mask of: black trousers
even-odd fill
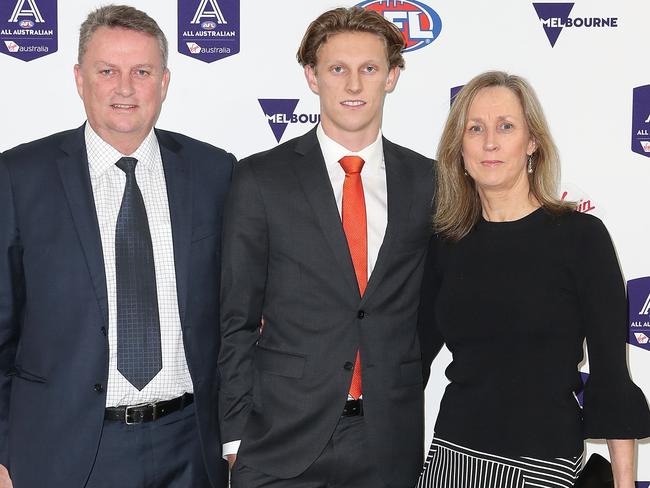
[[[97,457],[85,488],[211,488],[202,456],[196,422],[194,405],[190,405],[183,410],[172,413],[156,421],[133,425],[112,421],[105,421]]]
[[[368,450],[366,428],[363,416],[341,417],[333,434],[325,449],[312,465],[304,472],[295,478],[287,479],[279,479],[248,467],[237,461],[234,466],[231,477],[231,488],[382,488],[386,486],[379,477]]]

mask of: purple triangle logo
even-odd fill
[[[541,22],[547,37],[553,48],[563,28],[567,24],[567,20],[574,5],[574,3],[533,3],[533,5]]]
[[[258,99],[261,107],[265,115],[277,142],[279,143],[285,131],[287,126],[291,121],[298,103],[300,99]]]

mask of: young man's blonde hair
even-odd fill
[[[303,66],[310,66],[314,69],[317,64],[318,51],[332,35],[344,32],[365,32],[374,34],[383,39],[386,49],[389,68],[398,67],[403,69],[405,65],[401,52],[405,47],[405,41],[399,29],[392,23],[375,11],[357,7],[338,8],[325,12],[310,24],[305,33],[297,54],[297,60]]]

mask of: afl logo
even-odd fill
[[[22,20],[19,22],[19,26],[24,29],[29,29],[33,27],[34,27],[34,22],[30,20]]]
[[[404,53],[416,50],[426,46],[433,42],[440,35],[442,24],[440,17],[431,7],[417,0],[366,0],[356,5],[366,9],[376,11],[399,28],[403,35],[406,42]]]
[[[211,21],[205,21],[201,23],[201,25],[202,29],[207,30],[214,30],[217,26],[217,24],[215,22]]]

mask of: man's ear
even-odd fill
[[[304,65],[304,74],[307,81],[309,87],[312,92],[318,95],[319,91],[318,81],[314,67],[310,65]]]
[[[168,68],[164,68],[163,75],[161,79],[161,101],[164,101],[166,98],[168,88],[170,80],[171,74],[169,69]]]
[[[385,91],[388,93],[392,92],[395,88],[401,71],[399,67],[395,65],[395,67],[389,69],[388,77],[387,78],[385,87]]]
[[[74,75],[76,87],[79,95],[82,100],[83,100],[83,76],[81,71],[81,67],[79,64],[75,64],[74,67]]]

